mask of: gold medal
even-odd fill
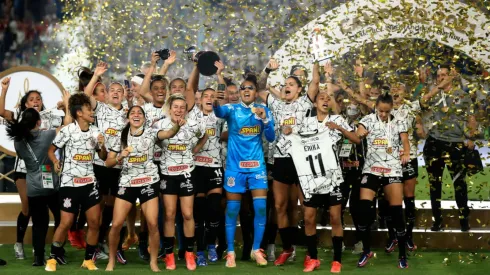
[[[128,146],[127,149],[127,150],[129,153],[133,152],[133,147],[132,146]]]
[[[392,147],[388,147],[386,150],[386,151],[388,154],[392,154],[393,150]]]
[[[256,108],[255,107],[251,107],[251,112],[254,113],[256,112]]]
[[[442,112],[447,113],[449,108],[447,107],[442,107],[441,110]]]

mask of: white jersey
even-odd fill
[[[53,145],[62,150],[62,170],[60,178],[60,187],[78,187],[93,184],[95,180],[93,168],[94,158],[94,154],[96,154],[97,138],[100,132],[97,127],[90,125],[88,131],[82,131],[77,123],[75,122],[66,126],[60,130],[53,142]]]
[[[419,101],[414,101],[409,104],[404,104],[400,106],[397,110],[393,109],[392,113],[395,118],[399,120],[407,122],[407,127],[410,144],[410,154],[412,159],[417,158],[417,150],[418,142],[415,137],[416,117],[418,113],[420,113],[421,109]]]
[[[194,157],[195,162],[196,166],[211,167],[222,167],[221,150],[221,145],[220,141],[222,124],[224,123],[224,119],[217,118],[213,112],[208,115],[206,115],[200,110],[196,107],[194,107],[189,114],[189,118],[191,117],[191,113],[193,113],[192,117],[201,117],[199,123],[205,126],[205,131],[208,137],[206,142],[200,151]]]
[[[59,116],[53,112],[48,110],[45,110],[40,112],[41,122],[40,130],[48,130],[55,129],[61,126],[63,122],[63,117]],[[16,156],[15,172],[26,173],[27,173],[25,162],[21,159],[17,157]],[[14,112],[14,119],[17,119],[18,115],[22,116],[16,112]]]
[[[114,146],[114,144],[118,138],[118,134],[126,125],[127,121],[126,116],[127,110],[123,107],[119,110],[118,110],[107,104],[98,101],[95,109],[96,125],[104,136],[106,145],[106,148],[110,148]],[[94,163],[101,166],[105,166],[105,162],[96,155]],[[114,167],[121,169],[119,164]]]
[[[166,117],[163,110],[163,107],[157,107],[152,104],[154,103],[147,103],[142,106],[142,107],[145,113],[146,123],[146,127],[148,128],[152,128],[156,129],[157,123],[160,120],[165,118]],[[156,144],[154,150],[154,158],[153,156],[154,161],[159,162],[162,152],[162,150],[158,144]]]
[[[222,141],[221,144],[221,153],[222,165],[223,169],[226,169],[227,150],[227,141]],[[229,131],[228,130],[228,125],[226,120],[225,120],[222,126],[221,133]]]
[[[292,156],[299,178],[301,187],[307,200],[314,194],[325,194],[333,192],[334,188],[343,182],[342,171],[336,153],[336,145],[343,137],[342,133],[337,130],[331,130],[325,126],[326,122],[331,121],[350,131],[352,130],[345,120],[340,116],[328,116],[323,122],[318,122],[316,117],[309,117],[304,120],[305,125],[309,125],[312,132],[300,131],[300,134],[290,134],[288,139],[280,139],[277,144],[277,149],[283,153],[288,153]]]
[[[273,114],[275,124],[276,132],[276,137],[280,138],[283,135],[281,130],[281,126],[290,126],[293,130],[298,130],[299,126],[302,125],[302,120],[309,115],[313,107],[313,103],[310,99],[307,94],[290,103],[276,99],[275,97],[269,94],[267,98],[267,106]],[[289,157],[286,153],[286,155],[276,152],[273,143],[269,148],[269,157],[272,156],[275,158],[280,158]],[[288,137],[286,135],[286,140]]]
[[[198,139],[203,137],[205,133],[205,125],[193,120],[187,120],[186,124],[182,126],[177,134],[172,138],[163,140],[161,143],[162,150],[161,163],[160,162],[161,173],[165,175],[179,175],[189,173],[195,169],[192,151],[197,143]],[[157,128],[165,131],[172,128],[173,124],[170,118],[166,118],[166,119],[159,121]]]
[[[138,187],[150,185],[160,180],[159,179],[158,166],[153,161],[155,143],[158,141],[158,130],[152,129],[144,129],[143,133],[137,136],[133,136],[128,132],[127,145],[133,148],[132,152],[123,160],[121,173],[119,180],[119,187]],[[110,150],[117,153],[122,151],[120,133],[119,138]]]
[[[406,133],[407,129],[406,122],[397,120],[392,115],[389,123],[383,122],[379,120],[377,114],[369,114],[361,119],[360,123],[369,133],[366,138],[367,140],[367,151],[364,164],[363,173],[371,174],[384,177],[402,177],[402,166],[400,156],[400,152],[402,148],[400,133]]]

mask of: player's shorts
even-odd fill
[[[102,166],[98,165],[94,165],[94,173],[97,180],[99,190],[103,196],[104,195],[116,196],[119,189],[119,181],[121,170],[116,168],[109,168]]]
[[[367,174],[363,174],[360,187],[362,188],[366,188],[375,191],[373,192],[378,192],[379,189],[393,183],[402,183],[402,178],[400,177],[386,177],[378,176],[365,173]]]
[[[164,195],[176,195],[180,197],[191,196],[195,195],[194,178],[194,171],[190,174],[184,175],[162,175],[160,182],[160,192]]]
[[[101,196],[99,195],[99,191],[96,184],[89,184],[84,186],[78,187],[62,187],[59,189],[60,205],[62,206],[59,208],[63,211],[75,214],[76,216],[80,210],[82,214],[83,213],[99,203],[101,200]]]
[[[195,178],[196,190],[196,194],[200,194],[202,193],[207,194],[211,190],[218,188],[222,188],[223,184],[223,169],[219,167],[210,167],[196,166],[193,172]]]
[[[20,172],[15,172],[12,174],[12,178],[14,181],[15,182],[20,179],[26,179],[26,173]]]
[[[341,205],[342,203],[342,194],[341,190],[339,186],[336,186],[332,192],[325,194],[313,194],[311,198],[307,199],[309,200],[304,199],[303,204],[305,207],[318,208],[324,208],[332,206]]]
[[[299,184],[299,178],[293,161],[291,157],[287,157],[285,158],[275,158],[274,161],[272,173],[272,177],[277,181],[286,184],[290,185],[293,184]]]
[[[119,187],[116,197],[131,203],[132,204],[136,203],[136,200],[139,199],[140,204],[143,204],[151,199],[158,198],[159,192],[159,182],[156,182],[150,185],[138,187]]]
[[[270,163],[266,162],[267,176],[268,176],[267,181],[268,179],[268,185],[270,190],[272,189],[273,181],[274,179],[272,174],[273,172],[274,165]]]
[[[267,190],[268,186],[267,179],[267,173],[265,169],[260,171],[250,172],[245,173],[227,170],[225,172],[225,179],[224,188],[227,192],[243,194],[248,190],[253,190],[262,189]]]
[[[410,162],[403,166],[402,165],[403,178],[404,182],[406,180],[408,180],[419,177],[418,176],[418,160],[417,158],[413,158]]]

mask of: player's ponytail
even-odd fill
[[[389,92],[389,90],[382,89],[381,95],[379,95],[376,101],[376,106],[380,104],[381,103],[387,103],[385,104],[393,105],[393,98]]]
[[[31,131],[37,126],[41,119],[39,114],[36,110],[32,108],[28,108],[22,113],[21,117],[18,117],[12,121],[7,121],[7,135],[13,140],[18,142],[24,139],[28,141],[33,138]]]

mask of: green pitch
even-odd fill
[[[468,182],[468,192],[469,200],[476,201],[490,201],[490,168],[486,168],[483,172],[476,175],[470,178]],[[418,183],[416,187],[416,199],[421,200],[430,200],[428,175],[425,168],[419,167],[419,172]],[[454,192],[454,188],[449,173],[446,168],[443,177],[442,200],[455,200]]]
[[[409,269],[400,271],[397,267],[397,254],[386,255],[384,252],[378,251],[376,258],[371,259],[367,267],[361,268],[356,267],[358,256],[352,254],[347,248],[343,255],[343,267],[342,274],[422,274],[426,275],[435,274],[487,274],[490,269],[490,261],[485,254],[473,254],[466,252],[419,252],[409,258]],[[196,271],[192,272],[186,270],[184,261],[177,261],[177,270],[172,272],[162,271],[167,274],[236,274],[240,275],[251,274],[255,275],[264,274],[272,275],[277,274],[302,274],[303,264],[302,264],[305,253],[305,249],[298,249],[298,256],[296,262],[287,264],[282,267],[276,267],[271,264],[263,268],[259,268],[252,262],[237,261],[237,268],[231,270],[224,267],[224,261],[222,260],[215,264],[211,264],[206,267],[198,267]],[[47,274],[42,267],[31,267],[32,260],[31,247],[26,246],[25,250],[28,260],[15,260],[13,254],[13,245],[8,245],[0,246],[0,257],[8,261],[8,265],[0,268],[0,274],[27,274],[31,275],[38,274]],[[58,266],[57,274],[108,274],[104,272],[107,261],[98,261],[97,265],[100,270],[95,272],[79,269],[84,255],[84,251],[78,251],[68,248],[67,257],[69,264],[64,266]],[[114,274],[124,274],[133,275],[152,274],[147,264],[138,258],[136,250],[125,252],[129,263],[125,266],[117,264]],[[319,251],[319,256],[322,264],[319,270],[311,274],[330,274],[330,262],[332,258],[332,251],[324,249]],[[159,267],[163,270],[165,265],[160,261]]]

